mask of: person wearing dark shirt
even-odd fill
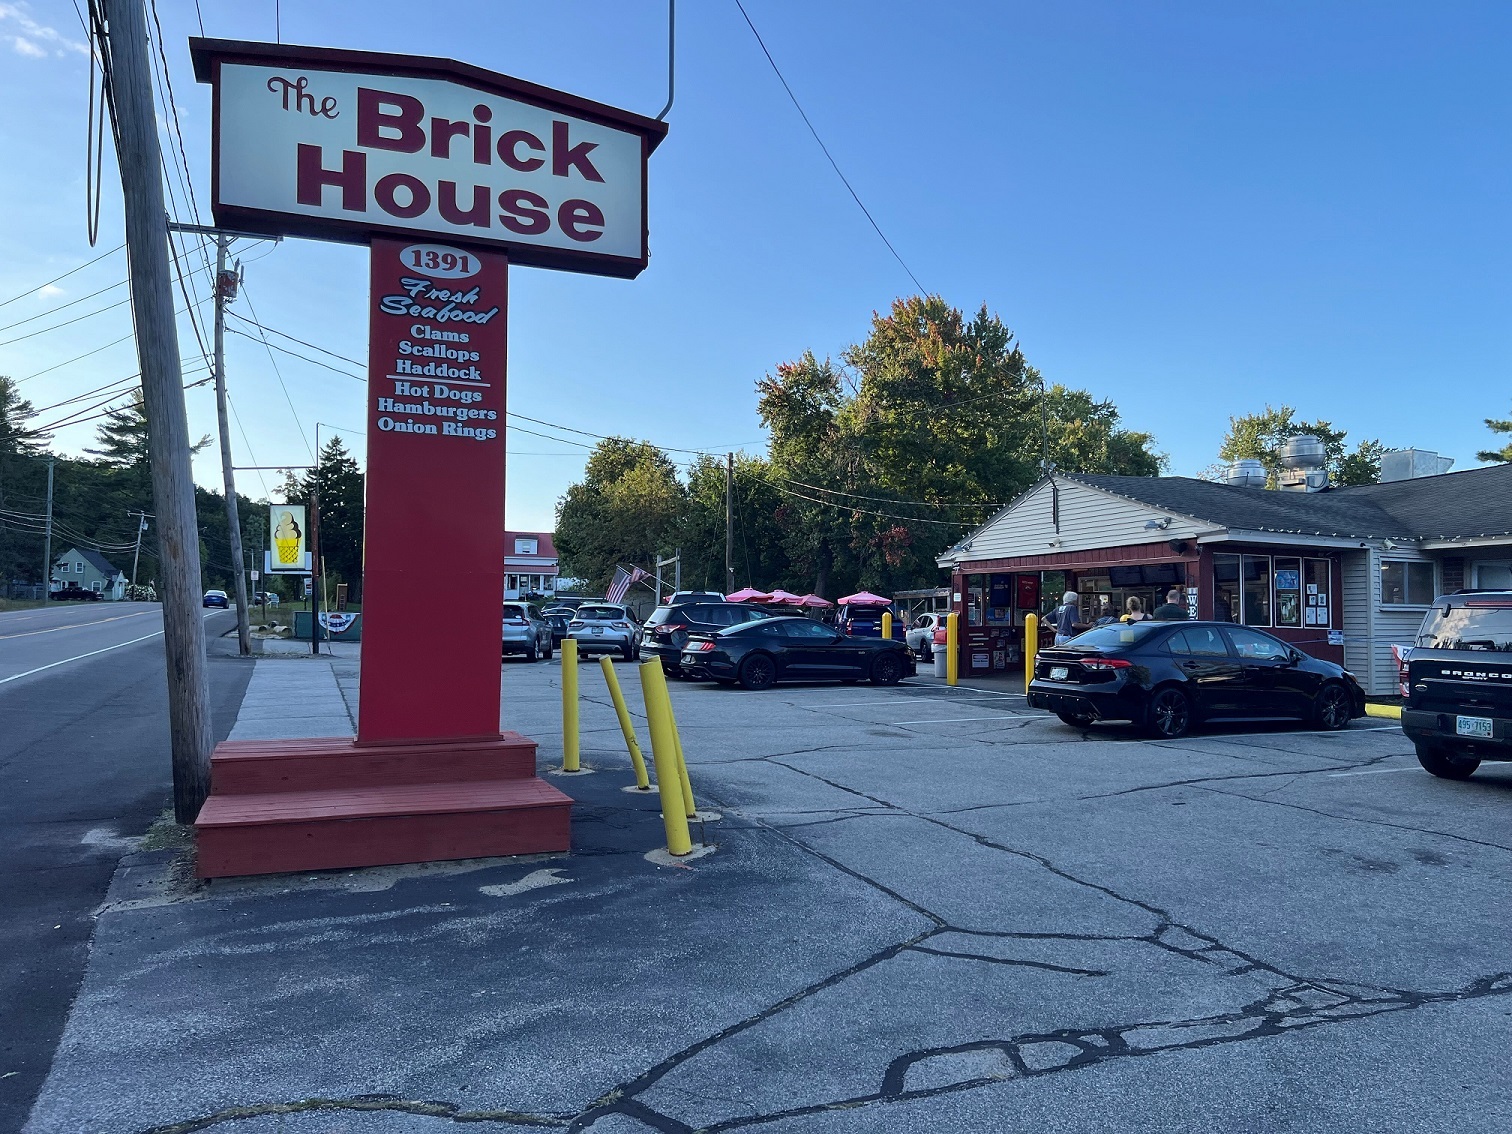
[[[1231,623],[1234,622],[1232,603],[1227,592],[1219,592],[1215,598],[1214,607],[1214,617],[1216,621]]]
[[[1058,646],[1064,644],[1087,627],[1079,622],[1079,595],[1073,591],[1064,592],[1061,606],[1056,609],[1052,616],[1055,633],[1054,644]]]
[[[1167,592],[1165,604],[1156,608],[1152,615],[1153,620],[1168,621],[1188,620],[1189,616],[1186,607],[1181,601],[1182,597],[1181,592],[1174,588]]]

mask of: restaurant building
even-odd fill
[[[505,536],[505,600],[517,600],[530,597],[548,598],[556,594],[559,572],[559,560],[551,533],[506,531]]]
[[[1290,488],[1267,488],[1255,466],[1231,470],[1228,483],[1177,477],[1138,477],[1051,473],[937,559],[952,574],[951,605],[960,615],[962,674],[985,674],[1021,663],[1024,619],[1031,612],[1046,616],[1070,589],[1080,596],[1082,622],[1092,622],[1105,601],[1120,614],[1131,596],[1151,612],[1175,587],[1192,618],[1223,620],[1263,628],[1309,653],[1347,666],[1373,696],[1398,691],[1393,645],[1410,645],[1434,597],[1464,588],[1512,589],[1512,463],[1447,474],[1447,460],[1414,449],[1386,455],[1382,484],[1332,489],[1310,468],[1282,476]]]

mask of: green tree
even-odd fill
[[[20,397],[13,379],[0,375],[0,583],[16,580],[31,582],[40,580],[42,572],[43,542],[38,516],[43,512],[45,494],[47,434],[38,434],[31,425],[35,412],[30,402]]]
[[[1265,467],[1271,488],[1276,486],[1282,468],[1281,455],[1287,439],[1308,433],[1319,438],[1325,448],[1325,464],[1332,484],[1339,486],[1379,483],[1381,458],[1385,450],[1381,442],[1373,439],[1359,442],[1351,453],[1346,446],[1347,431],[1336,429],[1326,419],[1309,422],[1296,419],[1296,410],[1289,406],[1274,407],[1267,405],[1263,412],[1230,418],[1230,427],[1218,452],[1223,463],[1246,459],[1259,460]]]
[[[763,459],[738,452],[734,461],[733,496],[733,537],[735,588],[745,587],[798,586],[784,549],[784,530],[778,518],[786,499],[773,487],[769,477],[769,463]],[[678,545],[683,552],[683,586],[728,591],[725,581],[725,461],[709,456],[700,456],[687,471],[685,509]]]
[[[686,500],[685,490],[669,457],[651,443],[615,437],[600,441],[588,459],[583,482],[572,485],[558,503],[555,539],[564,575],[585,580],[592,589],[603,590],[612,578],[616,566],[623,564],[651,569],[654,557],[677,546]]]
[[[365,477],[339,436],[321,447],[315,467],[298,476],[289,471],[279,490],[285,502],[314,507],[318,489],[317,550],[322,560],[328,584],[348,583],[351,601],[360,601],[362,581]]]
[[[1477,453],[1477,459],[1486,462],[1512,462],[1512,438],[1509,438],[1506,444],[1498,450],[1485,450]],[[1493,433],[1503,435],[1512,434],[1512,418],[1506,419],[1496,419],[1486,418],[1485,423]]]

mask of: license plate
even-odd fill
[[[602,627],[594,627],[590,629],[594,635],[602,635],[603,631]]]
[[[1055,666],[1050,669],[1050,679],[1058,681],[1065,680],[1068,676],[1069,672],[1068,667],[1060,666]]]
[[[1456,716],[1456,735],[1489,739],[1492,738],[1492,719],[1486,718]]]

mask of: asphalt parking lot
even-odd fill
[[[1099,1131],[1456,1131],[1512,1128],[1512,967],[1507,896],[1512,766],[1487,765],[1465,784],[1429,778],[1394,724],[1371,718],[1332,735],[1283,726],[1215,731],[1157,744],[1116,725],[1074,731],[1009,694],[940,685],[781,687],[764,693],[673,683],[674,701],[699,807],[722,814],[702,829],[715,852],[675,867],[646,860],[661,831],[654,798],[626,791],[630,770],[600,674],[583,666],[583,760],[592,773],[552,780],[580,800],[570,857],[229,884],[183,898],[127,902],[100,919],[91,971],[30,1130],[432,1131],[532,1125],[604,1132]],[[560,764],[559,663],[505,662],[504,723],[540,740],[542,767]],[[637,710],[635,666],[615,665]]]

